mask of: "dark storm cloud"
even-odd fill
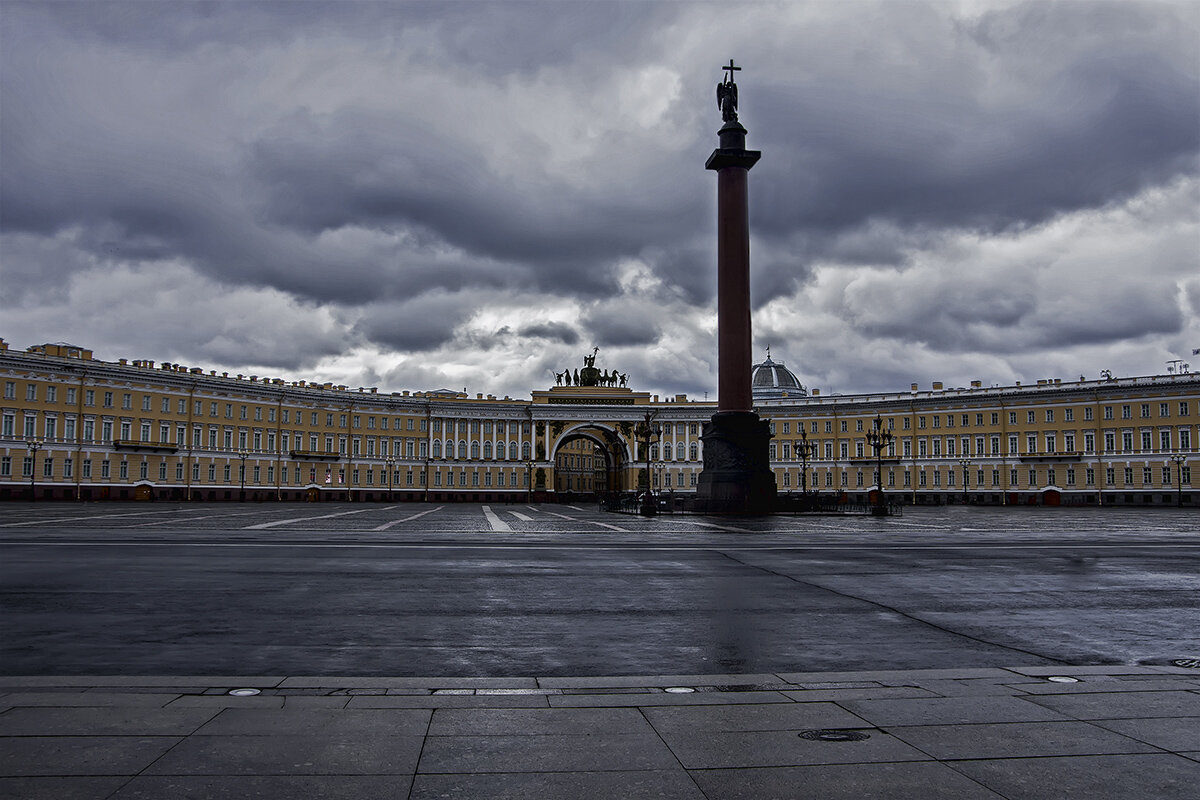
[[[633,308],[615,303],[606,303],[585,315],[581,323],[596,345],[604,347],[622,347],[651,345],[658,341],[662,334],[661,328],[644,309]]]
[[[771,168],[758,167],[754,213],[761,232],[784,237],[799,229],[840,231],[882,219],[900,224],[1000,230],[1042,222],[1060,213],[1101,205],[1133,194],[1181,171],[1195,172],[1200,135],[1200,99],[1194,73],[1194,30],[1174,19],[1171,8],[1130,4],[1028,4],[987,13],[975,27],[949,31],[944,20],[930,20],[911,4],[892,3],[872,8],[896,29],[893,47],[903,48],[890,72],[887,53],[858,52],[860,70],[842,74],[835,62],[824,80],[784,81],[757,87],[752,132]]]
[[[1121,3],[942,4],[895,1],[798,4],[439,2],[7,3],[0,24],[0,299],[6,321],[40,306],[122,342],[114,328],[81,310],[97,280],[131,287],[162,273],[206,302],[189,319],[189,331],[156,332],[192,360],[229,359],[256,349],[266,364],[300,364],[301,355],[378,350],[446,360],[444,375],[498,376],[514,387],[580,341],[618,349],[650,379],[694,392],[711,383],[712,364],[663,352],[708,353],[715,282],[715,176],[702,168],[719,126],[712,86],[730,55],[741,61],[742,119],[764,158],[751,174],[752,292],[757,329],[777,337],[821,319],[820,336],[871,352],[881,340],[919,347],[936,369],[941,355],[1076,347],[1181,334],[1195,324],[1183,275],[1196,274],[1195,252],[1163,261],[1144,240],[1186,239],[1197,200],[1181,191],[1167,202],[1184,221],[1112,219],[1070,232],[1089,213],[1147,201],[1160,187],[1195,185],[1200,145],[1196,10],[1188,5]],[[144,315],[145,296],[134,290],[105,296],[114,319]],[[975,240],[1011,243],[992,254],[982,279]],[[222,306],[271,332],[259,339],[248,322],[222,324]],[[1085,253],[1069,265],[1028,250]],[[1138,269],[1102,262],[1107,247]],[[522,338],[539,340],[541,360],[529,358]],[[545,313],[521,300],[536,293]],[[550,322],[552,308],[576,316]]]
[[[524,326],[517,331],[519,336],[533,338],[537,338],[560,342],[564,344],[573,345],[579,342],[579,334],[574,328],[567,324],[555,322],[545,322]]]

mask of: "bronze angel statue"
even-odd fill
[[[727,122],[737,120],[737,85],[730,78],[723,82],[717,84],[716,90],[718,107],[722,113],[722,119]]]

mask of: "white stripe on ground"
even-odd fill
[[[519,512],[510,510],[508,513],[523,521],[533,521],[533,518]]]
[[[92,521],[113,518],[159,514],[181,514],[181,509],[167,511],[147,511],[118,514],[100,514],[89,516],[41,519],[10,523],[0,523],[0,527],[33,526],[31,525],[54,524],[69,521]]]
[[[488,505],[483,505],[482,510],[489,523],[492,531],[512,531],[511,527],[497,516]]]
[[[380,531],[388,529],[393,526],[419,518],[436,512],[442,510],[445,506],[440,506],[435,508],[421,512],[411,516],[386,523],[370,530],[376,531]]]
[[[612,530],[627,533],[631,531],[612,524],[590,520],[583,520],[558,513],[549,511],[545,511],[546,514],[568,520],[574,522],[579,522],[587,524],[592,524]]]
[[[371,512],[380,510],[384,511],[396,509],[398,506],[389,506],[381,509],[375,508],[370,508],[359,510],[329,514],[297,518],[292,518],[248,526],[244,527],[243,530],[251,530],[264,529],[296,522],[303,522],[311,520],[324,519]]]

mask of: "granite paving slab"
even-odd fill
[[[423,736],[426,732],[432,712],[426,709],[338,709],[285,709],[277,710],[225,709],[196,731],[197,735],[240,736],[303,735],[340,736],[387,736],[408,735]]]
[[[438,694],[422,696],[391,695],[377,696],[353,696],[347,705],[347,709],[388,709],[479,708],[548,708],[547,695],[476,695],[472,693],[467,695],[449,694]]]
[[[799,730],[821,728],[859,728],[870,726],[863,719],[832,703],[796,703],[782,704],[648,708],[642,713],[659,732]]]
[[[351,775],[389,775],[414,773],[423,740],[422,736],[285,735],[281,736],[193,736],[183,741],[146,770],[147,775],[310,775],[328,774]]]
[[[1177,751],[1200,749],[1200,717],[1180,717],[1174,718],[1129,719],[1109,720],[1091,720],[1090,724],[1101,727],[1166,750]]]
[[[0,703],[9,707],[124,707],[161,708],[178,700],[181,695],[137,692],[90,692],[81,690],[61,692],[16,692],[6,695]]]
[[[1044,722],[896,727],[888,728],[891,734],[940,760],[1007,758],[1066,755],[1085,755],[1156,752],[1155,748],[1141,742],[1084,722]]]
[[[627,733],[653,734],[644,716],[636,708],[613,708],[571,709],[544,708],[540,709],[440,709],[435,712],[428,731],[428,736],[541,735],[607,735]]]
[[[889,800],[1006,800],[1002,796],[944,765],[931,762],[909,762],[905,763],[865,763],[773,768],[747,768],[692,771],[691,775],[708,797],[729,800],[862,800],[868,798],[885,798]]]
[[[707,800],[690,775],[681,769],[665,770],[550,773],[429,774],[417,774],[408,800],[441,800],[446,797],[461,800],[529,800],[533,798],[577,798],[589,800]]]
[[[164,736],[20,736],[4,738],[0,746],[0,775],[7,777],[32,776],[62,776],[85,775],[92,776],[137,774],[182,740],[178,737]]]
[[[824,690],[816,689],[801,691],[782,691],[783,695],[798,702],[813,702],[864,699],[938,697],[938,695],[928,689],[914,686],[902,686],[900,687],[884,687],[853,689],[836,689]]]
[[[127,777],[0,777],[0,798],[9,798],[16,800],[105,800],[126,781]]]
[[[682,705],[721,705],[777,703],[793,703],[791,699],[778,692],[707,692],[703,693],[671,694],[667,693],[604,695],[561,695],[548,697],[549,705],[553,707],[609,707],[636,706],[640,707]]]
[[[59,707],[17,707],[0,715],[0,736],[60,736],[81,735],[104,736],[185,736],[193,733],[217,714],[217,709],[175,709],[112,707],[63,708]]]
[[[1102,719],[1200,716],[1200,694],[1186,691],[1148,692],[1121,691],[1117,692],[1029,697],[1029,701],[1077,719]]]
[[[285,702],[285,695],[258,695],[242,697],[222,694],[190,695],[180,696],[168,705],[172,708],[208,708],[212,709],[235,708],[276,709],[282,708]]]
[[[544,735],[445,736],[429,737],[422,752],[419,773],[549,772],[630,771],[677,769],[679,764],[660,738],[652,733],[548,736]]]
[[[388,775],[356,776],[338,775],[334,776],[142,776],[135,778],[113,795],[109,800],[230,800],[234,798],[259,798],[266,800],[293,798],[308,800],[395,800],[406,797],[411,785],[411,775]]]
[[[1200,779],[1200,763],[1171,754],[1147,754],[1143,755],[1110,755],[966,761],[954,762],[954,769],[1012,800],[1060,800],[1071,796],[1091,800],[1129,800],[1133,798],[1153,798],[1157,800],[1196,800]]]
[[[923,698],[911,699],[875,699],[844,701],[841,705],[877,726],[888,726],[1043,721],[1065,720],[1069,718],[1057,712],[1017,697],[982,696],[978,697]]]
[[[799,731],[682,731],[662,732],[663,739],[687,769],[712,769],[746,767],[768,767],[825,764],[931,760],[929,756],[888,734],[877,730],[861,730],[870,737],[861,741],[815,741],[802,738]]]

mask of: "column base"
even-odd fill
[[[769,460],[770,425],[753,412],[717,412],[705,426],[701,438],[704,444],[704,467],[697,484],[697,501],[702,510],[720,513],[769,513],[774,509],[776,498],[776,484]]]

